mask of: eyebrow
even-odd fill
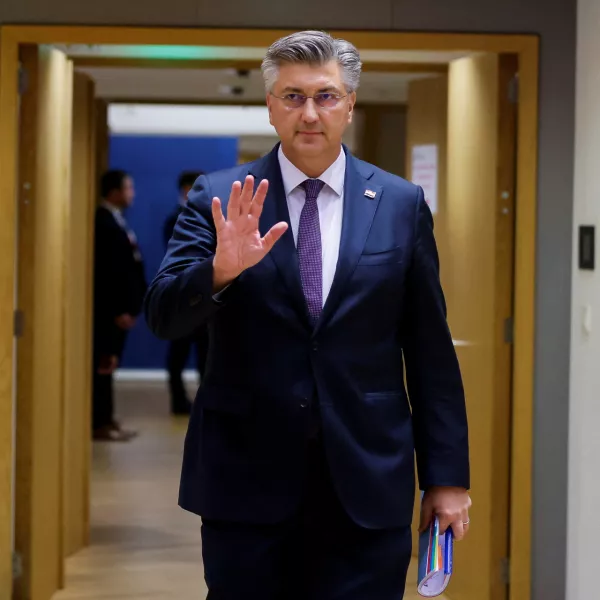
[[[337,87],[333,85],[329,85],[319,89],[316,93],[337,92],[335,93],[341,94],[341,91]],[[282,92],[283,94],[288,93],[296,93],[306,95],[303,89],[292,87],[286,87]]]

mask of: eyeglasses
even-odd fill
[[[296,93],[290,93],[283,96],[277,96],[271,92],[271,95],[283,101],[284,105],[290,108],[301,108],[306,102],[311,97],[317,106],[323,108],[335,108],[340,100],[346,97],[346,95],[342,96],[329,92],[323,92],[312,96],[307,96]]]

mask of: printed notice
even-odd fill
[[[412,150],[412,182],[422,187],[424,191],[425,199],[429,206],[432,214],[436,214],[437,210],[438,192],[438,149],[437,145],[415,145]]]

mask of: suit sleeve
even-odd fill
[[[419,186],[417,196],[415,239],[412,260],[408,270],[404,351],[407,385],[412,409],[414,437],[420,488],[424,490],[432,486],[455,486],[469,489],[470,485],[467,417],[462,379],[456,354],[447,321],[445,301],[439,278],[439,260],[433,232],[433,218],[424,198],[423,191]]]
[[[188,335],[204,324],[222,305],[226,294],[213,298],[213,260],[216,248],[216,232],[212,216],[212,197],[208,179],[204,174],[196,182],[188,197],[188,201],[178,220],[159,271],[150,285],[144,300],[144,312],[148,325],[155,335],[164,339],[176,339]]]

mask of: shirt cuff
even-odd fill
[[[223,289],[216,293],[212,295],[213,300],[217,302],[222,302],[221,298],[225,292],[231,285],[231,283],[226,285]]]

